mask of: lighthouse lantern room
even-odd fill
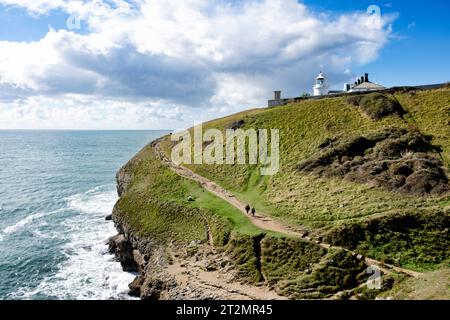
[[[313,94],[314,96],[318,96],[327,95],[328,93],[328,87],[326,83],[326,78],[322,72],[320,72],[318,76],[316,78],[316,83],[313,87]]]

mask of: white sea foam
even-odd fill
[[[107,215],[111,213],[112,207],[118,198],[115,190],[107,190],[106,192],[104,187],[97,187],[90,190],[85,193],[72,196],[68,198],[69,208],[85,213],[97,215]]]
[[[58,235],[58,232],[46,230],[41,230],[38,228],[34,229],[29,231],[32,233],[33,237],[41,239],[57,239],[61,236]],[[41,226],[45,226],[47,225],[46,223],[42,223]]]
[[[104,220],[104,216],[110,213],[117,198],[115,191],[110,188],[95,188],[85,193],[72,196],[68,200],[68,208],[79,213],[63,221],[64,233],[59,236],[69,240],[63,248],[63,252],[67,255],[67,260],[61,264],[57,273],[45,278],[34,290],[25,289],[18,292],[15,298],[27,298],[31,299],[37,296],[45,296],[60,299],[131,299],[128,295],[128,284],[134,279],[135,275],[123,271],[120,265],[108,251],[105,242],[107,238],[116,233],[113,223]]]
[[[43,212],[39,212],[29,215],[26,217],[20,220],[16,223],[14,225],[8,226],[2,230],[3,235],[4,234],[10,234],[18,231],[27,225],[34,221],[49,215],[51,215],[55,213],[61,212],[63,210],[53,210],[55,211]]]

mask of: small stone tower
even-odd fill
[[[326,78],[322,72],[320,72],[318,76],[316,78],[316,83],[313,87],[313,96],[318,96],[327,95],[328,93],[328,87],[326,83]]]

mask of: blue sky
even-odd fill
[[[341,13],[366,8],[370,5],[375,4],[381,8],[382,14],[392,13],[399,14],[393,25],[393,39],[380,52],[379,56],[375,61],[354,70],[360,73],[368,72],[385,86],[412,85],[435,83],[442,83],[450,81],[450,61],[449,57],[450,51],[450,1],[445,0],[421,1],[414,0],[404,1],[385,1],[363,0],[355,1],[343,0],[339,1],[325,0],[308,0],[303,2],[311,6],[318,11],[330,11],[334,13]]]
[[[334,88],[341,89],[343,84],[366,72],[370,73],[372,80],[386,86],[429,84],[450,81],[450,22],[450,1],[356,1],[306,0],[298,3],[294,0],[206,1],[143,0],[141,6],[122,0],[73,2],[65,0],[0,0],[0,129],[7,128],[163,129],[190,126],[192,121],[210,119],[251,107],[264,105],[272,90],[281,89],[284,95],[295,95],[310,91],[314,75],[323,68]],[[365,9],[371,5],[380,6],[383,25],[374,31]],[[65,22],[70,15],[80,18],[82,28],[69,30]]]

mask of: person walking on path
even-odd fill
[[[255,212],[256,212],[255,208],[252,208],[251,211],[252,216],[254,217],[255,216]]]
[[[250,208],[251,207],[247,204],[245,208],[247,214],[249,214]]]

